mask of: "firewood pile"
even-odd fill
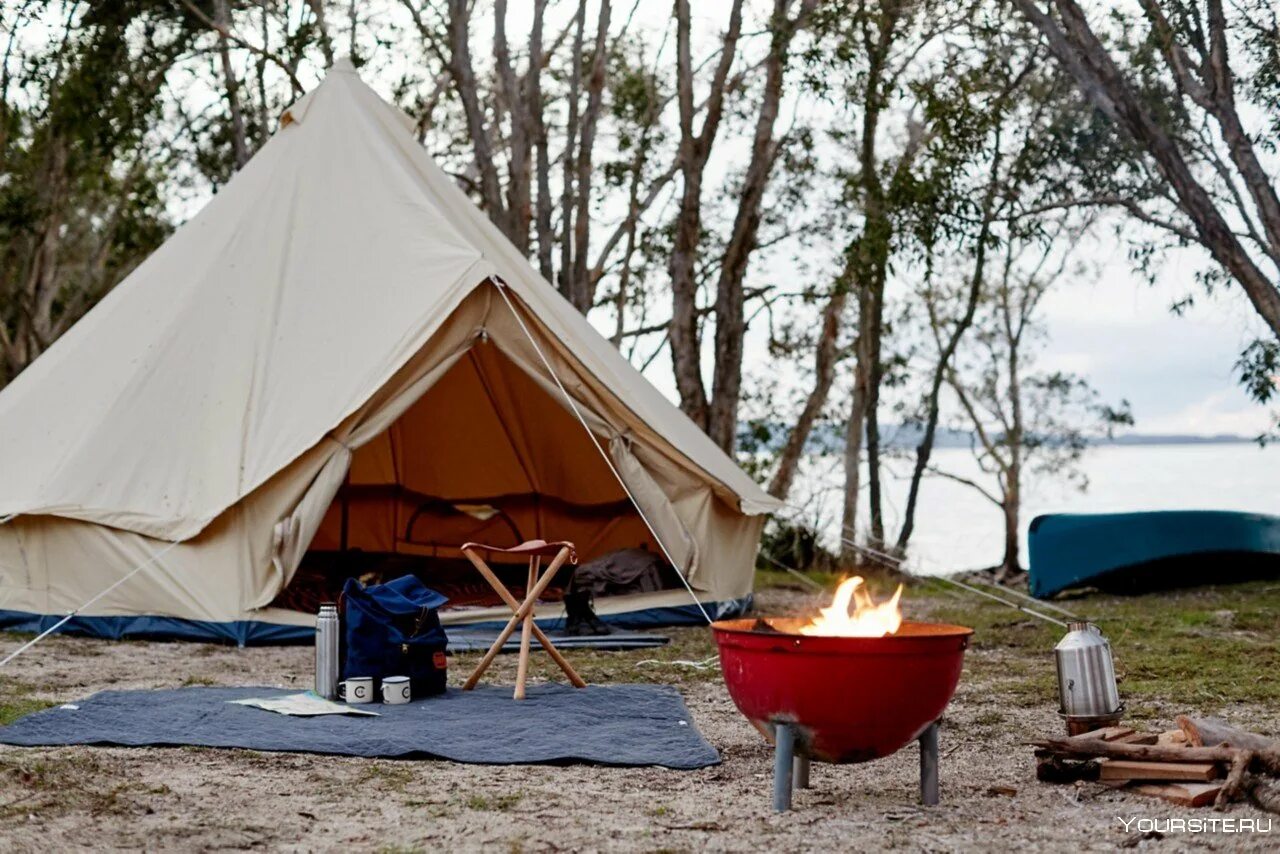
[[[1051,738],[1032,742],[1037,760],[1037,778],[1043,782],[1064,783],[1088,780],[1189,807],[1209,806],[1222,811],[1234,802],[1247,799],[1264,811],[1280,813],[1280,740],[1235,728],[1218,719],[1178,716],[1176,729],[1163,732],[1145,732],[1122,726],[1112,726],[1069,737]]]

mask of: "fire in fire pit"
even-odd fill
[[[807,787],[809,758],[838,763],[865,762],[886,756],[919,738],[921,746],[922,799],[928,804],[937,802],[937,722],[955,690],[972,630],[961,626],[903,621],[899,607],[901,588],[885,603],[875,605],[859,577],[842,583],[832,604],[812,620],[785,617],[720,621],[713,624],[726,685],[738,709],[776,746],[774,807],[781,810],[790,807],[792,781]]]
[[[853,637],[880,637],[897,632],[902,622],[902,616],[899,604],[903,587],[899,585],[892,597],[884,603],[876,605],[861,576],[855,576],[842,582],[837,588],[830,606],[821,609],[818,617],[798,631],[802,635]],[[851,600],[855,607],[851,614],[850,609]]]

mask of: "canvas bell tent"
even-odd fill
[[[618,621],[700,619],[693,593],[715,617],[749,597],[763,516],[778,506],[545,282],[414,141],[407,117],[378,97],[344,61],[283,117],[281,129],[214,199],[0,394],[0,520],[0,623],[26,630],[41,628],[88,602],[66,628],[108,636],[165,635],[261,642],[306,638],[315,616],[302,579],[413,572],[427,581],[451,579],[456,600],[466,600],[457,547],[470,539],[505,547],[529,537],[573,540],[583,561],[621,549],[645,549],[663,557],[662,589],[597,599],[597,611]],[[481,600],[444,612],[446,622],[494,620],[507,610]],[[555,619],[560,606],[548,601],[538,616]]]

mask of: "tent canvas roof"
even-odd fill
[[[675,453],[735,497],[746,514],[766,513],[780,506],[643,377],[541,277],[412,138],[405,115],[378,97],[345,61],[287,114],[281,129],[215,198],[0,394],[0,514],[46,514],[90,521],[165,539],[186,540],[277,473],[358,408],[422,347],[469,292],[496,274],[548,331],[639,420],[668,442]]]

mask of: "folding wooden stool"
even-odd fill
[[[512,610],[514,614],[463,685],[464,690],[473,689],[518,625],[522,627],[514,700],[524,700],[531,638],[535,635],[545,651],[560,667],[575,687],[582,688],[587,685],[534,621],[534,607],[537,600],[566,561],[576,562],[575,547],[571,542],[548,542],[537,538],[511,548],[505,548],[468,542],[462,546],[462,552]],[[488,553],[518,554],[528,556],[529,566],[525,600],[519,603],[480,555],[481,551]],[[542,558],[554,556],[546,571],[538,577]]]

